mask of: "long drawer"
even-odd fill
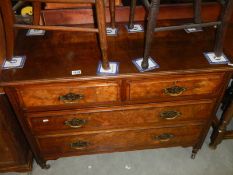
[[[116,81],[87,81],[89,82],[83,81],[85,82],[77,82],[59,83],[49,84],[31,85],[18,87],[17,91],[19,96],[22,107],[27,108],[37,107],[41,107],[41,108],[50,106],[55,107],[60,106],[67,107],[72,105],[75,106],[86,106],[93,105],[114,103],[120,101],[120,82]]]
[[[35,113],[29,114],[27,120],[31,129],[34,134],[47,134],[51,132],[59,133],[61,131],[83,131],[125,128],[129,127],[150,126],[169,124],[175,124],[186,121],[187,122],[191,122],[200,120],[204,121],[209,117],[213,107],[213,101],[209,100],[205,100],[201,101],[190,101],[171,103],[151,104],[134,106],[122,107],[107,109],[86,110],[82,111],[79,110],[75,111],[59,111],[59,115],[57,112]]]
[[[210,74],[202,74],[182,75],[184,76],[178,75],[174,75],[167,77],[162,76],[155,78],[133,79],[127,81],[127,91],[126,95],[128,101],[152,101],[156,102],[156,101],[184,99],[184,98],[188,99],[193,98],[191,99],[207,97],[209,98],[215,96],[219,93],[224,74],[218,73],[219,74],[214,73]]]
[[[193,145],[197,142],[200,135],[202,128],[201,124],[194,126],[188,126],[169,128],[154,129],[150,128],[151,129],[130,130],[113,132],[104,132],[96,134],[80,134],[50,137],[38,137],[37,139],[41,153],[45,156],[51,157],[56,156],[87,154],[102,152],[107,152],[125,150],[130,150],[161,147],[178,146],[189,146]]]

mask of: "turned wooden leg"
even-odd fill
[[[13,56],[14,52],[14,42],[15,36],[14,29],[13,24],[14,26],[14,14],[12,8],[11,1],[9,0],[0,0],[0,9],[2,17],[3,24],[5,33],[6,53],[6,58],[7,60],[11,60]]]
[[[41,8],[41,2],[36,2],[38,1],[34,2],[33,3],[33,24],[35,25],[39,25],[40,23]]]
[[[38,165],[43,169],[49,169],[51,166],[50,165],[45,162],[47,161],[37,161]]]
[[[231,102],[231,99],[233,99],[233,81],[232,81],[230,86],[229,86],[225,92],[224,96],[222,100],[222,104],[221,107],[222,111],[225,111]]]
[[[49,169],[50,167],[50,165],[45,163],[40,165],[42,169]]]
[[[151,48],[153,36],[154,35],[154,31],[156,24],[159,11],[160,1],[161,0],[152,0],[151,3],[150,7],[149,12],[147,23],[146,37],[145,40],[144,54],[143,58],[142,65],[141,65],[143,69],[147,69],[149,65],[148,62],[149,55]]]
[[[0,42],[0,64],[1,66],[3,62],[6,57],[6,47],[5,34],[3,22],[1,12],[0,14],[0,39],[1,37]]]
[[[106,26],[105,9],[104,0],[96,0],[96,9],[97,21],[99,33],[99,37],[100,45],[102,56],[102,65],[104,69],[109,69],[109,65],[107,49],[107,41],[106,30]]]
[[[225,37],[227,30],[228,24],[230,20],[233,9],[233,2],[232,0],[228,0],[225,5],[222,11],[220,19],[221,20],[221,24],[218,26],[216,34],[216,38],[215,43],[214,52],[216,56],[216,57],[220,57],[223,53],[223,46],[225,38]]]
[[[214,129],[212,134],[211,137],[211,142],[209,146],[210,146],[210,148],[216,149],[217,145],[221,143],[224,137],[226,130],[227,125],[228,125],[233,117],[233,101],[232,99],[229,105],[226,109],[223,114],[220,122],[218,126]]]
[[[131,0],[130,10],[129,21],[128,25],[128,29],[133,29],[134,25],[134,19],[136,4],[136,0]]]
[[[201,14],[202,0],[194,0],[194,23],[196,24],[200,24],[202,21]],[[201,31],[202,27],[196,27],[196,29]]]
[[[191,156],[191,159],[195,159],[197,153],[199,149],[195,148],[193,148]]]
[[[111,28],[114,28],[112,29],[116,28],[115,21],[115,0],[109,0],[109,7],[110,11],[111,23]]]
[[[202,22],[201,16],[201,12],[202,0],[194,0],[194,23],[198,24]]]

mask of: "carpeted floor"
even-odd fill
[[[104,154],[92,155],[76,157],[63,158],[53,161],[47,161],[52,167],[48,170],[42,170],[34,161],[33,172],[28,174],[37,175],[233,175],[233,140],[225,140],[220,144],[216,150],[212,150],[208,147],[209,139],[208,136],[202,149],[197,153],[196,159],[192,160],[190,157],[191,153],[191,148],[165,148],[159,149],[138,151]],[[15,175],[18,173],[2,173],[5,175]],[[25,175],[28,173],[19,173],[19,175]]]

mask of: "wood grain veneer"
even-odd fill
[[[142,129],[132,130],[113,132],[104,132],[96,134],[79,134],[66,136],[56,137],[46,137],[38,138],[39,145],[43,155],[46,157],[55,157],[58,155],[63,156],[71,154],[74,155],[91,154],[101,152],[109,152],[125,149],[129,150],[133,149],[142,148],[154,148],[159,147],[180,146],[185,145],[185,146],[194,144],[198,139],[199,135],[200,137],[202,126],[185,126],[183,127],[172,128],[152,129]],[[157,140],[155,137],[166,133],[172,134],[173,138],[169,139],[165,139]],[[77,141],[87,142],[87,146],[79,147],[75,148],[71,146],[72,143],[79,142]]]
[[[79,106],[95,104],[100,103],[110,103],[119,101],[120,97],[120,82],[114,81],[93,81],[91,82],[73,82],[62,84],[56,84],[55,86],[50,84],[41,86],[30,86],[19,88],[18,91],[19,95],[22,99],[22,107],[28,108],[37,106],[39,107],[65,105],[63,106],[72,105]],[[71,93],[82,96],[81,98],[73,101],[61,100],[61,97]]]
[[[29,125],[34,135],[44,135],[54,133],[54,134],[74,132],[96,131],[105,130],[125,128],[129,128],[143,126],[150,126],[171,125],[179,124],[183,122],[189,122],[198,121],[204,122],[207,120],[206,116],[209,116],[214,105],[214,101],[206,100],[201,101],[182,101],[178,103],[174,102],[170,103],[170,102],[158,104],[159,103],[149,104],[137,105],[121,107],[116,107],[97,109],[94,110],[82,109],[74,111],[74,110],[60,112],[43,112],[28,114],[27,119]],[[168,114],[164,116],[167,112],[175,112],[175,114],[168,116]],[[73,126],[71,121],[75,120],[79,120],[80,122],[73,123]],[[71,125],[66,125],[70,120]]]

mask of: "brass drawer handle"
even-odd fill
[[[64,122],[65,125],[70,127],[73,128],[79,128],[86,124],[86,120],[85,119],[81,119],[75,118],[74,119],[68,120]]]
[[[186,89],[185,87],[175,86],[171,86],[173,87],[166,88],[164,89],[164,93],[167,95],[174,96],[178,96],[182,94]]]
[[[90,144],[88,142],[84,141],[76,141],[78,142],[74,142],[70,144],[70,147],[74,149],[84,149]]]
[[[158,136],[156,136],[155,135],[154,140],[158,141],[162,141],[163,142],[168,141],[176,136],[174,135],[169,133],[165,133]]]
[[[65,103],[75,103],[80,100],[84,98],[84,95],[80,94],[69,93],[65,95],[59,97],[59,100],[64,102]]]
[[[171,111],[164,111],[160,113],[160,117],[167,120],[171,120],[176,118],[180,116],[181,114],[182,113],[174,110],[169,110]]]

